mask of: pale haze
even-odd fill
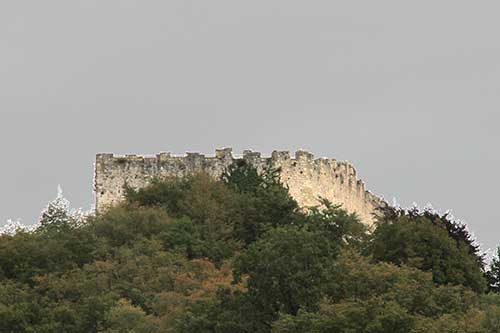
[[[498,207],[500,122],[500,3],[496,1],[234,1],[90,1],[42,1],[2,0],[0,6],[0,225],[10,218],[32,224],[48,201],[54,197],[59,183],[74,207],[89,208],[93,201],[92,187],[94,154],[101,152],[152,154],[165,150],[179,155],[189,150],[212,155],[215,148],[232,146],[236,154],[251,148],[269,156],[272,150],[308,149],[318,157],[331,157],[352,162],[370,190],[392,201],[393,196],[403,205],[432,203],[436,209],[452,209],[454,215],[467,223],[485,249],[500,245],[500,211]]]

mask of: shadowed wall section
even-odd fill
[[[375,210],[386,202],[365,189],[364,181],[357,179],[355,168],[349,163],[326,158],[315,159],[311,153],[304,151],[297,151],[293,159],[288,151],[274,151],[270,157],[262,157],[259,152],[244,151],[242,157],[234,158],[231,148],[217,149],[214,156],[207,156],[197,153],[188,153],[184,156],[173,156],[169,153],[161,153],[151,157],[134,155],[118,156],[111,154],[97,154],[95,168],[95,184],[96,210],[100,210],[119,202],[123,199],[123,187],[125,183],[135,188],[145,187],[153,177],[160,177],[175,176],[179,177],[196,172],[205,172],[215,178],[219,178],[228,166],[236,160],[242,158],[260,170],[267,166],[281,169],[281,181],[288,186],[290,193],[302,208],[318,204],[318,197],[323,197],[336,204],[340,204],[349,212],[356,212],[363,222],[369,225],[373,224]]]

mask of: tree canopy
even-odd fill
[[[349,213],[340,206],[319,198],[317,207],[300,208],[280,181],[278,170],[271,169],[257,170],[243,162],[230,167],[220,180],[215,180],[204,174],[153,180],[149,186],[138,190],[127,187],[124,202],[103,212],[83,217],[72,213],[61,195],[48,205],[35,229],[20,229],[0,235],[0,332],[94,332],[255,333],[312,333],[343,332],[347,333],[500,332],[500,260],[498,253],[487,272],[484,259],[465,226],[444,215],[429,211],[385,209],[373,229],[368,229],[355,214]]]

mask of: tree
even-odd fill
[[[161,180],[156,179],[147,187],[137,190],[127,188],[125,208],[131,211],[147,207],[158,209],[163,209],[165,214],[176,219],[175,226],[168,227],[164,232],[171,233],[182,233],[184,239],[192,245],[196,245],[196,249],[186,244],[191,251],[190,255],[197,257],[207,257],[220,264],[222,260],[232,255],[239,247],[233,237],[233,225],[238,217],[234,212],[236,198],[233,192],[223,183],[213,179],[208,175],[200,173],[182,178],[169,178]],[[172,238],[164,234],[167,247],[172,246]],[[186,228],[191,232],[191,236],[185,234]]]
[[[279,169],[267,167],[259,173],[255,167],[243,160],[239,160],[229,166],[226,172],[222,176],[222,180],[232,189],[236,192],[236,205],[234,211],[234,237],[239,240],[243,241],[245,245],[251,244],[272,228],[283,226],[292,225],[298,223],[298,219],[302,219],[297,202],[293,199],[280,179]]]
[[[56,198],[48,203],[45,209],[41,213],[39,220],[35,224],[29,225],[22,224],[19,220],[8,220],[6,224],[0,228],[0,235],[6,235],[13,236],[19,232],[31,233],[37,231],[43,231],[48,229],[75,228],[80,227],[86,223],[88,215],[80,209],[76,210],[70,210],[70,204],[68,200],[63,197],[63,192],[60,186],[58,186],[58,192]]]
[[[62,188],[58,185],[58,192],[56,198],[48,203],[46,208],[42,212],[39,220],[38,231],[42,232],[50,230],[56,231],[60,229],[78,228],[85,224],[88,216],[80,210],[70,210],[70,203],[65,197],[64,199]]]
[[[273,333],[292,333],[367,332],[379,333],[392,332],[404,333],[425,332],[490,332],[482,330],[484,315],[478,295],[462,286],[437,286],[433,283],[431,274],[417,269],[383,262],[375,263],[351,250],[343,249],[337,258],[332,272],[331,287],[322,301],[318,310],[314,311],[301,310],[297,315],[283,314],[273,324]]]
[[[452,219],[429,211],[387,209],[372,236],[356,216],[325,200],[307,210],[300,210],[273,170],[259,172],[248,164],[232,165],[224,181],[218,181],[204,174],[155,181],[145,189],[128,191],[126,202],[84,219],[79,225],[60,192],[42,214],[41,227],[34,231],[24,230],[12,223],[12,232],[0,235],[0,332],[62,332],[273,333],[386,332],[405,333],[444,332],[487,333],[500,332],[500,292],[482,293],[485,281],[478,249],[466,228]],[[498,291],[500,277],[500,248],[487,273],[492,291]]]
[[[270,326],[279,313],[295,315],[302,309],[307,310],[316,310],[331,275],[329,270],[333,265],[335,256],[337,252],[337,245],[320,233],[312,232],[294,227],[273,229],[249,247],[237,260],[235,264],[235,278],[237,282],[246,277],[247,295],[260,322]]]
[[[256,168],[244,160],[235,160],[224,172],[221,176],[221,180],[238,191],[243,192],[257,192],[259,188],[280,184],[278,170],[270,168],[266,168],[262,174],[259,174]]]
[[[99,238],[104,239],[113,247],[120,247],[124,245],[131,245],[145,238],[151,238],[158,235],[166,230],[167,226],[171,223],[171,219],[161,208],[147,207],[139,207],[133,208],[126,206],[118,206],[110,209],[103,214],[94,218],[92,224],[93,231]]]
[[[303,226],[309,230],[324,233],[328,239],[342,245],[353,247],[360,249],[365,246],[368,239],[368,228],[359,219],[355,213],[349,214],[345,210],[341,209],[341,205],[334,205],[326,199],[320,198],[320,205],[309,208],[304,220]]]
[[[127,333],[131,332],[138,333],[149,333],[158,332],[158,328],[152,317],[146,315],[142,309],[134,306],[126,299],[122,299],[118,301],[117,305],[110,310],[107,320],[109,327],[105,332],[110,333]]]
[[[487,277],[489,285],[489,289],[493,292],[498,293],[500,293],[500,247],[498,247],[497,250],[496,255],[492,260],[487,273]]]
[[[378,222],[368,252],[377,261],[384,261],[394,263],[398,265],[406,264],[419,269],[432,272],[434,281],[440,284],[460,284],[471,288],[476,291],[481,292],[485,291],[486,285],[482,263],[471,249],[471,245],[461,228],[456,234],[451,227],[451,222],[446,222],[441,218],[437,219],[424,213],[419,213],[415,210],[409,211],[400,211],[392,210],[385,214]]]
[[[25,225],[18,220],[13,220],[9,219],[5,225],[0,227],[0,236],[4,235],[9,236],[13,236],[18,233],[21,232],[29,233],[35,230],[37,226],[38,225],[33,225],[29,226]]]

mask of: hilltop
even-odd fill
[[[498,332],[500,328],[500,262],[497,257],[488,271],[479,249],[465,227],[446,216],[430,211],[396,209],[388,206],[380,208],[370,229],[356,214],[324,199],[306,210],[302,209],[284,184],[279,170],[267,165],[259,170],[243,160],[229,164],[218,179],[204,172],[151,179],[144,187],[124,186],[122,200],[85,217],[72,214],[63,198],[59,197],[43,212],[38,228],[0,236],[0,332],[106,332],[247,333],[409,332]]]

